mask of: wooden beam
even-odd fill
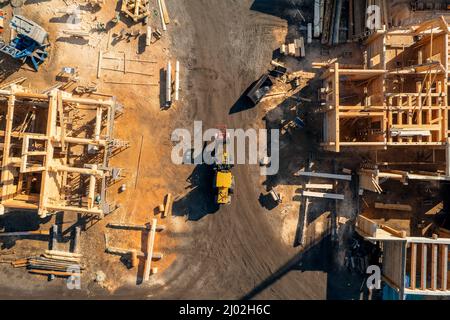
[[[333,189],[333,184],[306,184],[305,187],[307,189],[320,189],[329,190]]]
[[[65,141],[66,133],[66,131],[64,119],[63,100],[62,99],[62,92],[58,90],[57,93],[57,108],[61,130],[61,148],[64,153],[66,149]]]
[[[162,219],[163,218],[167,216],[171,216],[172,215],[173,197],[171,193],[168,193],[165,198],[164,210],[161,214]]]
[[[389,204],[377,202],[375,202],[375,208],[378,209],[394,210],[403,211],[412,211],[412,206],[403,204]]]
[[[3,148],[2,170],[1,177],[2,190],[2,194],[1,202],[3,203],[10,195],[10,186],[13,182],[13,175],[9,168],[10,156],[11,135],[14,116],[15,102],[15,96],[9,96],[7,110],[6,119],[5,138]]]
[[[333,102],[334,100],[335,114],[334,122],[335,136],[335,150],[336,152],[340,152],[340,132],[339,113],[339,109],[338,107],[340,103],[340,92],[339,73],[340,75],[339,67],[339,63],[336,62],[334,65],[334,72],[333,91],[334,97]]]
[[[425,215],[434,215],[440,212],[443,208],[443,202],[441,202],[437,204],[432,208],[426,212],[425,211]]]
[[[330,179],[341,180],[351,181],[352,177],[351,175],[330,174],[326,173],[310,172],[303,171],[299,171],[293,175],[298,176],[302,176],[313,177]]]
[[[340,112],[339,114],[339,118],[347,118],[366,117],[382,117],[386,114],[383,112],[366,112],[363,111],[359,112]]]
[[[340,194],[335,194],[316,192],[306,191],[302,191],[302,195],[306,197],[324,198],[328,199],[343,200],[344,200],[344,195]]]
[[[387,232],[396,237],[402,238],[406,238],[406,232],[402,230],[402,231],[397,230],[393,228],[383,224],[380,224],[379,227],[383,230]]]
[[[170,18],[168,12],[167,6],[166,5],[165,0],[160,0],[161,2],[161,7],[163,14],[163,16],[165,24],[170,24]]]
[[[151,225],[151,229],[149,234],[148,235],[147,239],[146,258],[144,270],[143,280],[144,282],[148,281],[150,276],[151,266],[153,251],[155,237],[156,231],[157,219],[153,219]]]

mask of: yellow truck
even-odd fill
[[[230,162],[226,150],[226,143],[228,140],[226,133],[226,129],[222,129],[216,138],[217,143],[222,143],[224,146],[222,154],[215,154],[216,162],[214,165],[214,169],[215,173],[213,186],[217,192],[215,202],[220,205],[225,204],[231,204],[231,195],[234,191],[234,177],[231,171],[233,166]],[[218,158],[222,161],[217,161]]]

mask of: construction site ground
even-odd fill
[[[171,160],[172,143],[169,137],[175,128],[193,129],[193,121],[203,121],[203,129],[223,124],[230,128],[255,128],[274,127],[295,117],[295,100],[268,98],[255,108],[248,108],[241,103],[241,97],[248,87],[270,68],[270,62],[280,45],[297,35],[299,19],[296,12],[284,9],[290,1],[250,0],[233,1],[205,0],[166,1],[172,20],[162,39],[145,48],[145,36],[114,43],[109,35],[128,27],[145,33],[146,28],[125,18],[115,26],[108,23],[114,16],[115,5],[108,1],[98,12],[91,12],[82,5],[82,26],[93,29],[98,21],[106,23],[109,31],[94,34],[88,42],[61,37],[59,31],[67,27],[56,10],[66,8],[70,1],[28,1],[20,13],[42,25],[50,34],[50,57],[37,73],[11,59],[2,56],[0,80],[7,81],[22,76],[28,77],[24,85],[43,90],[53,85],[57,74],[65,66],[77,67],[82,84],[97,83],[99,92],[116,96],[125,109],[115,126],[115,136],[130,142],[131,147],[112,158],[111,165],[125,168],[126,178],[108,189],[108,197],[122,206],[101,221],[89,221],[82,232],[81,251],[87,268],[82,277],[82,290],[68,290],[63,278],[48,282],[46,277],[29,274],[23,269],[0,263],[0,298],[64,298],[111,297],[115,298],[234,299],[238,298],[281,299],[359,299],[363,276],[349,272],[343,267],[347,242],[352,233],[349,222],[358,213],[353,200],[354,186],[349,183],[338,186],[347,199],[338,205],[328,201],[313,201],[305,214],[299,191],[304,180],[293,175],[311,161],[317,171],[338,172],[344,168],[355,169],[361,158],[343,154],[337,164],[333,155],[316,152],[320,124],[311,121],[304,130],[288,131],[280,137],[280,173],[273,177],[260,177],[258,165],[239,165],[234,168],[236,186],[231,205],[215,208],[210,182],[212,178],[206,166],[174,165]],[[143,259],[137,268],[129,269],[119,256],[105,253],[105,232],[109,235],[109,244],[117,247],[145,251],[147,233],[136,231],[113,230],[105,226],[110,222],[145,224],[155,217],[167,230],[157,234],[155,250],[165,256],[153,264],[159,270],[148,283],[142,284]],[[6,215],[0,218],[0,226],[4,231],[47,230],[55,222],[61,226],[63,236],[58,245],[63,251],[68,249],[67,231],[77,222],[77,214],[60,214],[42,221],[35,213],[25,212]],[[310,63],[340,56],[349,63],[359,63],[358,49],[356,44],[341,45],[324,54],[319,43],[307,47],[305,60],[287,58],[287,68],[313,73]],[[167,110],[162,110],[164,69],[168,59],[181,62],[181,100]],[[100,49],[113,56],[155,61],[149,64],[129,62],[128,69],[153,74],[149,76],[126,74],[116,71],[104,71],[97,80],[97,57]],[[0,253],[12,250],[14,259],[29,257],[48,248],[47,238],[1,239]],[[175,196],[172,217],[161,218],[155,209],[169,191]],[[319,81],[307,79],[299,94],[304,98],[315,100]],[[272,186],[283,195],[285,201],[276,208],[266,206],[265,199]],[[303,15],[311,17],[311,9],[305,1],[297,1]],[[125,85],[109,84],[104,81],[126,81],[156,85]],[[99,283],[94,281],[98,271],[103,271],[107,279]],[[150,25],[160,28],[159,16],[152,15]],[[300,114],[310,111],[307,101],[299,106]],[[282,92],[288,88],[281,82],[274,88]],[[119,194],[118,189],[125,182],[127,190]],[[124,67],[111,62],[110,69]],[[157,9],[156,0],[151,3]]]

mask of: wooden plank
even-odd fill
[[[383,224],[380,224],[380,228],[385,231],[391,234],[396,237],[402,238],[406,238],[406,232],[402,230],[402,231],[397,230],[393,228]]]
[[[160,14],[161,22],[163,30],[164,31],[168,30],[167,29],[167,27],[165,22],[164,17],[162,6],[161,0],[158,0],[158,5]]]
[[[412,206],[403,204],[387,204],[385,203],[375,202],[375,208],[378,209],[394,210],[403,211],[407,211],[411,212],[412,210]]]
[[[163,13],[163,16],[165,24],[170,24],[170,20],[167,8],[165,1],[166,0],[160,0],[161,4],[161,8]]]
[[[165,198],[164,210],[161,214],[161,215],[163,218],[167,216],[171,216],[172,214],[173,197],[171,193],[168,193]]]
[[[411,243],[411,255],[410,260],[411,264],[410,273],[410,287],[412,290],[416,289],[416,276],[417,256],[417,244],[415,243]]]
[[[421,289],[424,290],[427,288],[427,244],[423,243],[421,246]]]
[[[62,98],[62,92],[58,90],[57,93],[57,108],[61,130],[61,148],[64,153],[66,149],[65,141],[66,135],[66,131],[64,119],[63,101]]]
[[[310,197],[322,198],[340,200],[344,200],[344,195],[340,194],[336,194],[324,193],[307,191],[303,191],[302,194],[303,196]]]
[[[143,280],[145,282],[149,280],[151,268],[151,264],[152,260],[154,243],[156,231],[157,219],[153,219],[152,222],[151,226],[151,230],[147,238],[147,250],[146,261],[145,263]]]
[[[97,74],[97,79],[99,79],[101,74],[101,70],[102,58],[103,54],[101,50],[100,49],[98,56]]]
[[[146,40],[146,46],[150,46],[152,39],[152,30],[151,26],[149,26],[147,27]]]
[[[1,181],[2,189],[1,200],[2,204],[7,198],[10,194],[10,187],[13,183],[13,177],[12,173],[9,168],[10,156],[11,135],[14,116],[15,102],[15,96],[11,95],[8,100],[7,112],[6,117],[5,138],[3,148],[2,166]]]
[[[74,276],[80,276],[80,273],[69,272],[55,271],[44,270],[34,269],[30,269],[28,270],[30,273],[46,275],[51,275],[67,277]]]
[[[425,211],[425,215],[434,215],[440,212],[443,208],[443,202],[441,202],[439,203],[432,208],[426,212]]]
[[[53,250],[45,250],[45,252],[46,254],[55,256],[70,257],[81,258],[83,255],[79,253],[75,253],[63,251]]]
[[[307,189],[322,189],[329,190],[333,189],[333,185],[331,184],[306,184],[305,187]]]
[[[350,175],[330,174],[326,173],[310,172],[300,171],[295,174],[297,176],[302,176],[313,177],[330,179],[341,180],[351,181],[352,176]]]

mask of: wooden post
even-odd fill
[[[424,242],[421,246],[421,289],[424,290],[426,289],[427,285],[427,244],[425,243]]]
[[[333,85],[334,103],[335,111],[334,109],[335,117],[334,121],[335,123],[335,150],[336,152],[340,152],[340,139],[339,118],[339,113],[340,95],[339,88],[340,90],[339,81],[339,63],[335,63],[334,66],[334,78]]]
[[[431,256],[432,260],[431,265],[431,290],[436,290],[437,288],[437,280],[438,254],[438,245],[434,244],[432,244],[432,251]]]
[[[161,0],[158,0],[159,9],[160,15],[163,31],[166,31],[167,29],[166,24],[164,20],[164,16],[162,7]]]
[[[447,138],[446,151],[446,176],[450,176],[450,138]]]
[[[411,255],[410,259],[411,263],[410,274],[410,288],[413,290],[417,289],[416,288],[416,273],[417,245],[416,243],[411,243]]]
[[[172,84],[171,75],[171,62],[169,61],[167,65],[166,80],[166,107],[170,107],[172,102],[171,99],[171,89]]]
[[[175,74],[175,101],[178,101],[179,99],[179,89],[180,83],[179,85],[180,67],[180,63],[177,59],[176,63]]]
[[[448,245],[444,244],[440,244],[441,254],[440,260],[441,264],[441,288],[442,292],[447,290],[448,268]]]

